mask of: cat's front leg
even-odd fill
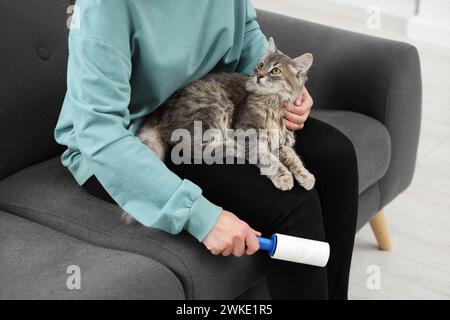
[[[286,167],[286,166],[281,163],[278,158],[265,148],[260,150],[258,156],[258,160],[257,165],[260,169],[261,174],[267,176],[277,188],[284,191],[293,189],[294,183],[293,176]]]
[[[306,190],[310,190],[314,187],[315,183],[315,179],[314,175],[309,172],[304,166],[301,160],[292,147],[286,146],[282,146],[280,149],[280,160],[289,170],[293,174],[295,178]]]

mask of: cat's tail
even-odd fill
[[[158,119],[149,117],[140,129],[138,135],[139,139],[152,150],[155,154],[160,160],[164,160],[165,155],[167,148],[167,143],[163,140],[160,129],[158,125]]]

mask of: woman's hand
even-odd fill
[[[232,254],[237,257],[244,255],[242,254],[253,255],[259,248],[259,243],[256,236],[261,236],[261,233],[254,230],[246,223],[230,212],[223,210],[216,223],[203,241],[203,243],[210,252],[215,255],[221,254],[224,256],[228,256]]]
[[[286,101],[284,104],[284,109],[285,123],[286,127],[290,130],[295,131],[303,129],[304,124],[309,116],[311,109],[313,105],[313,100],[306,88],[303,88],[299,98],[295,101],[293,106],[289,106]]]

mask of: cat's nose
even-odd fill
[[[263,78],[265,77],[262,75],[257,75],[257,81],[258,81]]]

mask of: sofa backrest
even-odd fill
[[[0,179],[27,166],[47,159],[60,153],[63,149],[54,142],[53,133],[66,90],[67,49],[66,0],[44,0],[34,1],[12,0],[0,0]]]

